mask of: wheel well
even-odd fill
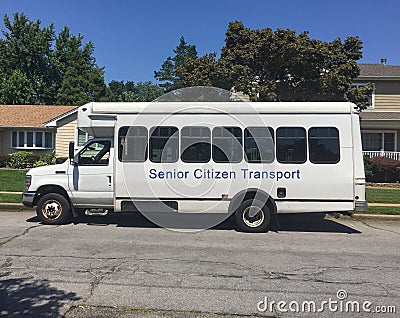
[[[246,189],[236,194],[231,201],[231,202],[229,206],[229,214],[230,214],[234,213],[241,203],[248,200],[252,199],[256,199],[260,201],[265,202],[265,204],[271,212],[272,214],[276,214],[277,208],[275,202],[267,193],[262,190],[258,189]]]
[[[70,202],[69,197],[65,189],[60,186],[56,185],[44,185],[46,186],[41,186],[36,192],[36,193],[33,204],[35,207],[37,204],[37,203],[41,197],[47,194],[51,193],[55,193],[59,194],[63,196]]]

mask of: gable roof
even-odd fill
[[[32,127],[45,128],[44,123],[54,118],[62,115],[67,112],[74,110],[77,106],[61,106],[39,105],[0,105],[0,127]]]
[[[73,114],[77,114],[78,108],[80,107],[76,107],[64,113],[43,123],[45,127],[58,127],[62,119],[63,119]]]
[[[373,64],[372,64],[359,64],[360,71],[360,75],[357,77],[361,79],[364,78],[387,78],[400,79],[400,66],[396,65]]]

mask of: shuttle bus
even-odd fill
[[[365,196],[365,181],[358,112],[354,104],[345,102],[281,102],[277,103],[211,102],[156,102],[152,103],[90,103],[78,108],[78,128],[93,137],[78,149],[71,142],[69,159],[62,164],[31,169],[26,176],[27,189],[23,196],[24,205],[36,208],[38,217],[44,224],[61,224],[86,211],[139,212],[151,219],[153,214],[161,214],[164,221],[182,215],[223,215],[220,221],[232,215],[241,231],[262,232],[268,229],[272,216],[282,213],[365,211],[367,207]]]

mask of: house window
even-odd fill
[[[374,109],[375,107],[375,87],[369,95],[367,95],[368,101],[369,99],[369,104],[368,108],[370,109]],[[357,88],[369,85],[367,84],[369,83],[355,83],[351,84],[351,87],[356,88]]]
[[[53,132],[43,131],[12,131],[11,136],[11,147],[21,149],[50,149],[54,148],[54,136]]]
[[[396,137],[397,137],[395,132],[379,132],[365,131],[361,133],[362,137],[362,145],[363,151],[396,151]]]
[[[80,146],[82,146],[88,139],[88,134],[82,130],[78,129],[77,145]]]
[[[84,143],[93,138],[94,137],[90,135],[86,132],[78,128],[77,129],[77,146],[81,147]]]

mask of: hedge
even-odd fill
[[[367,181],[370,182],[380,182],[385,183],[400,182],[400,161],[388,158],[382,157],[374,157],[372,158],[364,159],[365,168]]]

